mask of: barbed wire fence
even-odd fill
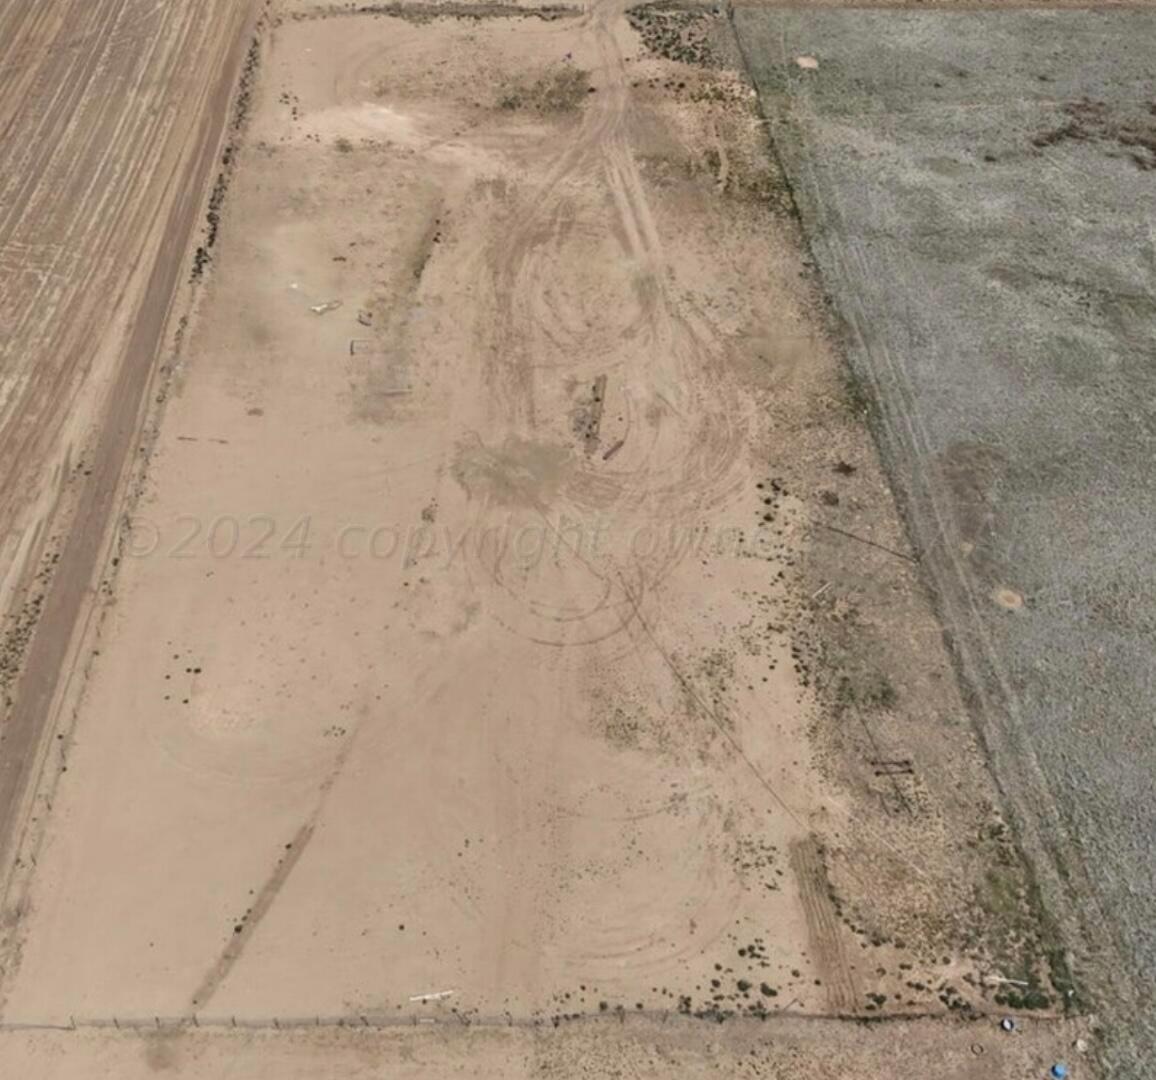
[[[83,1017],[70,1015],[67,1019],[38,1021],[0,1020],[0,1031],[44,1031],[119,1030],[139,1032],[189,1030],[260,1030],[295,1031],[320,1029],[391,1029],[435,1026],[548,1028],[578,1021],[624,1023],[633,1018],[644,1018],[664,1022],[674,1015],[671,1011],[629,1010],[618,1008],[607,1012],[525,1017],[509,1014],[480,1016],[450,1011],[431,1016],[410,1014],[393,1016],[377,1013],[280,1017],[256,1017],[190,1014],[176,1015]]]
[[[524,1016],[509,1014],[481,1015],[450,1010],[433,1015],[406,1014],[390,1015],[377,1012],[350,1014],[274,1017],[189,1014],[139,1016],[72,1016],[62,1019],[36,1021],[0,1020],[0,1032],[34,1031],[59,1032],[110,1030],[140,1033],[195,1031],[269,1031],[298,1032],[321,1029],[338,1030],[393,1030],[413,1028],[502,1028],[547,1029],[580,1024],[610,1024],[686,1022],[751,1026],[777,1022],[820,1024],[869,1020],[876,1024],[945,1019],[946,1011],[901,1011],[880,1015],[805,1012],[784,1008],[750,1012],[661,1010],[629,1008],[619,1005],[595,1012]],[[1042,1023],[1063,1018],[1046,1014],[1034,1014],[1032,1019]],[[969,1019],[982,1020],[984,1014],[977,1014]]]

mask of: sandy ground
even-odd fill
[[[842,382],[750,88],[728,68],[724,18],[690,13],[668,32],[611,4],[564,16],[409,17],[275,6],[218,243],[172,375],[158,390],[147,477],[128,502],[117,567],[85,643],[88,676],[53,744],[8,921],[3,1013],[6,1024],[211,1023],[413,1019],[544,1022],[609,1013],[866,1017],[990,1012],[1005,977],[1031,984],[1044,1014],[1058,1010],[1024,870],[1010,843],[855,400]],[[8,1053],[69,1057],[68,1036],[11,1036]],[[941,1030],[931,1021],[909,1028],[914,1063]],[[99,1051],[111,1072],[124,1048],[114,1038]],[[954,1075],[978,1075],[970,1045]]]

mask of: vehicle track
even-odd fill
[[[631,438],[616,450],[612,467],[591,451],[569,474],[562,492],[568,516],[583,522],[595,513],[615,517],[619,541],[656,520],[683,522],[697,520],[733,495],[735,465],[748,438],[742,411],[725,376],[711,381],[705,393],[702,372],[720,369],[726,347],[708,334],[709,323],[670,294],[671,276],[659,231],[631,148],[629,75],[618,40],[628,7],[624,0],[603,0],[566,28],[567,35],[587,39],[599,59],[597,91],[585,105],[580,123],[560,139],[544,178],[524,202],[512,231],[481,268],[488,277],[482,284],[495,298],[496,347],[492,350],[486,382],[495,416],[512,430],[532,437],[550,421],[543,411],[542,373],[556,368],[577,374],[576,356],[629,420]],[[595,623],[582,630],[570,619],[547,616],[540,640],[571,644],[587,643],[621,631],[630,620],[630,599],[619,588],[623,567],[596,566],[584,557],[570,560],[571,589],[554,582],[548,589],[555,611],[581,612]],[[594,259],[622,278],[606,306],[596,311],[575,306],[575,298],[589,297],[592,290],[569,281],[574,267]],[[640,596],[662,580],[687,550],[675,545],[625,568]],[[591,190],[604,193],[615,212],[613,222],[585,204]],[[519,620],[517,608],[534,609],[528,590],[514,595],[505,620],[512,628]],[[504,585],[502,566],[486,565],[485,574]],[[531,507],[553,529],[541,505]],[[484,509],[478,530],[488,525]],[[560,633],[558,622],[572,623]]]

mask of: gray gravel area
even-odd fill
[[[732,13],[738,39],[792,187],[853,373],[871,407],[881,447],[940,608],[982,736],[1051,910],[1063,925],[1086,1001],[1108,1024],[1110,1076],[1147,1076],[1156,1055],[1156,371],[1156,11],[944,11],[739,8]]]

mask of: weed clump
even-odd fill
[[[508,86],[498,100],[498,108],[508,111],[525,110],[545,114],[556,114],[576,111],[592,90],[588,71],[569,64],[546,71],[530,84]]]

